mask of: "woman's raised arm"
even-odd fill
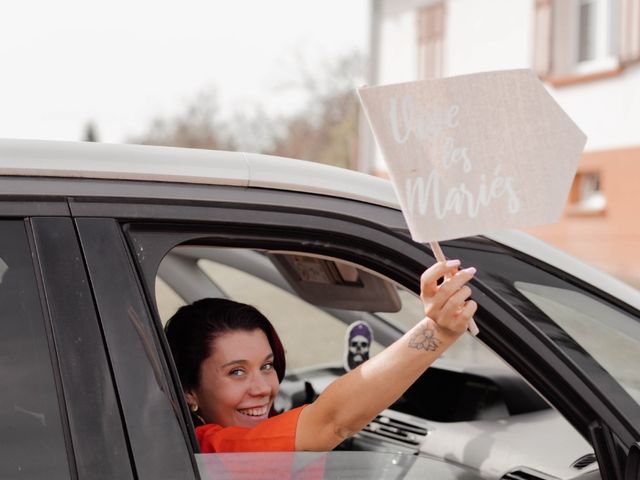
[[[333,382],[313,403],[302,410],[297,424],[295,450],[329,451],[346,438],[358,432],[380,412],[395,402],[404,392],[440,355],[464,333],[477,307],[475,302],[469,299],[472,290],[465,284],[476,274],[473,268],[458,271],[459,260],[435,263],[421,275],[421,296],[425,309],[425,317],[403,336],[383,351],[360,366]],[[438,287],[437,280],[446,276],[451,276]]]

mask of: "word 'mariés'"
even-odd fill
[[[504,198],[507,203],[507,209],[509,213],[514,214],[520,210],[520,202],[514,190],[512,177],[502,176],[500,170],[501,168],[499,164],[495,169],[491,178],[487,179],[485,174],[480,175],[480,183],[473,190],[466,183],[462,182],[445,191],[441,191],[441,180],[437,171],[433,170],[428,177],[419,176],[406,179],[405,184],[406,206],[410,214],[428,215],[432,211],[436,218],[441,219],[451,213],[458,215],[466,214],[470,218],[476,218],[482,207],[489,208],[494,201]]]

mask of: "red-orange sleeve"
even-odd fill
[[[253,428],[235,427],[225,427],[215,424],[207,424],[196,428],[196,436],[200,446],[201,453],[250,452],[281,451],[295,451],[295,436],[299,414],[305,406],[301,406],[270,418]]]

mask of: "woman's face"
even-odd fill
[[[200,387],[186,393],[188,406],[197,405],[199,409],[198,413],[208,423],[214,423],[225,427],[232,426],[253,427],[267,418],[279,389],[279,383],[273,363],[273,353],[265,333],[259,329],[251,331],[234,331],[225,333],[214,339],[210,351],[214,352],[201,364]]]

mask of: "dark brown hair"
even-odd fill
[[[225,333],[240,330],[245,331],[262,330],[267,338],[274,355],[274,368],[280,383],[284,377],[286,364],[283,346],[274,328],[267,318],[253,306],[226,299],[216,298],[205,298],[180,308],[169,320],[165,327],[166,335],[184,392],[198,388],[200,384],[201,363],[210,356],[213,340]]]

